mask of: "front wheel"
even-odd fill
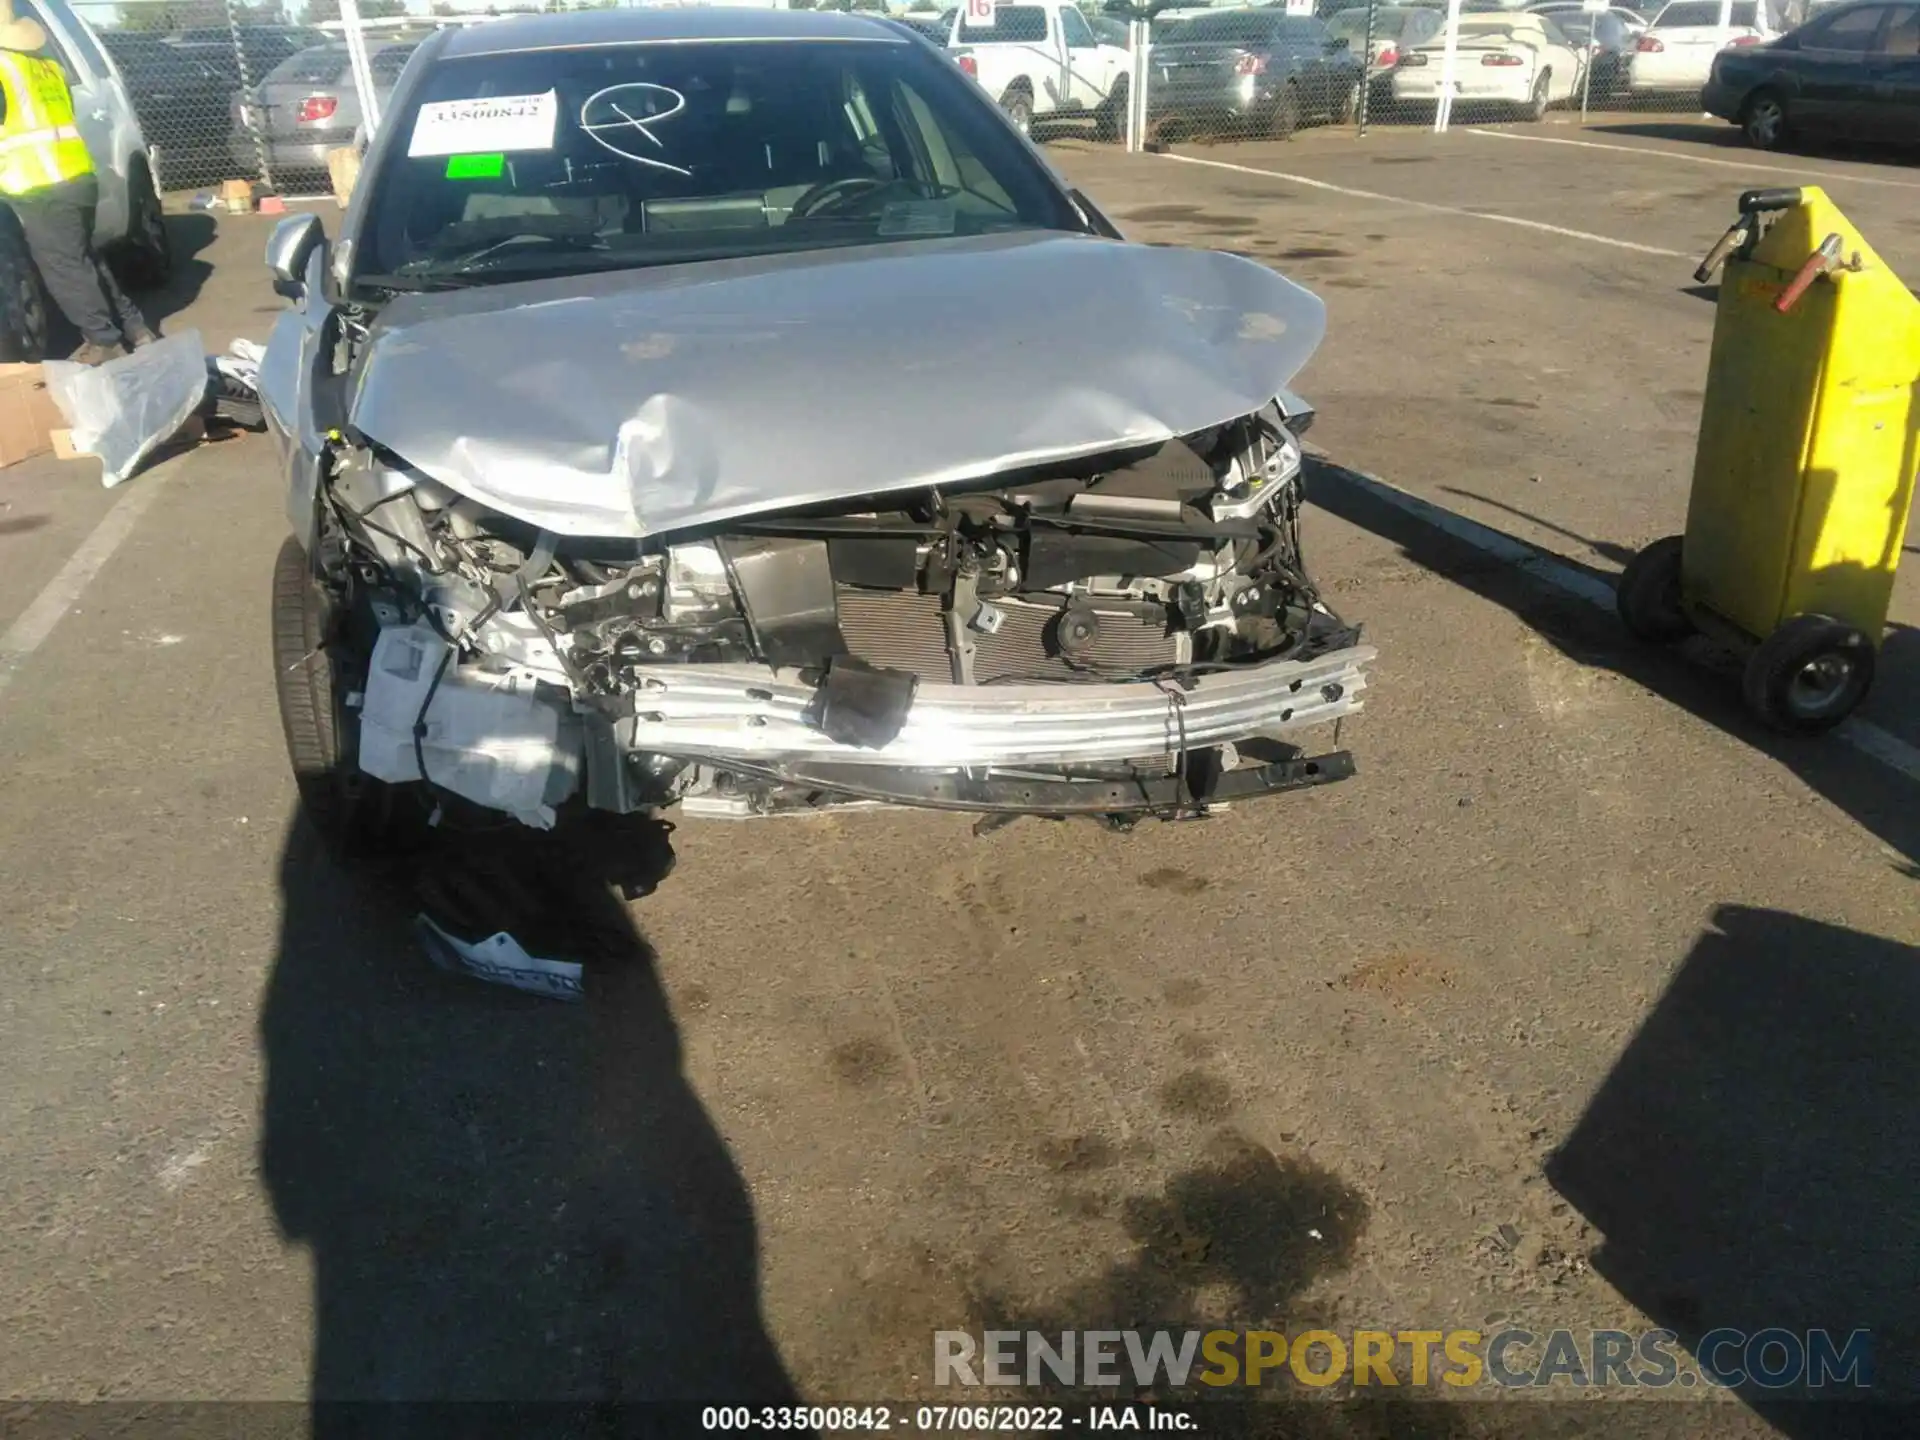
[[[1031,138],[1033,119],[1033,101],[1026,92],[1017,90],[1004,95],[1000,102],[1002,108],[1017,130],[1024,136]]]
[[[1841,723],[1858,705],[1872,685],[1876,659],[1873,644],[1862,631],[1842,621],[1821,615],[1801,615],[1787,621],[1762,642],[1749,658],[1743,677],[1743,695],[1750,709],[1770,727],[1791,735],[1808,736],[1824,733]]]
[[[46,355],[49,323],[46,299],[40,276],[11,211],[0,210],[0,360],[15,362],[37,362]]]
[[[1742,118],[1742,132],[1749,144],[1758,150],[1777,150],[1784,144],[1789,132],[1788,117],[1785,102],[1772,90],[1761,90],[1750,97],[1744,108]]]
[[[1295,85],[1289,82],[1281,90],[1276,98],[1267,125],[1267,133],[1271,138],[1280,139],[1288,138],[1297,130],[1300,120],[1299,96]]]
[[[1108,95],[1096,113],[1096,136],[1103,141],[1116,141],[1124,138],[1129,97],[1129,78],[1121,75],[1115,81]]]
[[[143,165],[136,164],[128,183],[129,210],[125,268],[130,284],[137,288],[156,288],[166,284],[172,273],[171,245],[161,202],[150,174]]]
[[[364,686],[364,664],[356,667],[347,653],[335,599],[314,577],[306,551],[290,536],[282,547],[274,567],[271,603],[271,646],[277,696],[290,764],[306,816],[330,848],[342,855],[395,849],[423,828],[425,809],[401,789],[367,776],[357,768],[356,718],[345,702],[349,691]]]
[[[1330,120],[1333,125],[1344,126],[1353,122],[1358,111],[1360,93],[1362,81],[1356,78],[1347,88],[1342,95],[1336,98],[1330,110]]]

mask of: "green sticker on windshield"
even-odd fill
[[[445,177],[450,180],[499,178],[503,173],[505,164],[504,153],[453,155],[447,158]]]

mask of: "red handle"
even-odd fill
[[[1779,314],[1787,314],[1818,276],[1831,271],[1839,265],[1844,241],[1838,233],[1828,235],[1808,258],[1773,306]]]
[[[1791,282],[1775,302],[1774,309],[1781,314],[1788,313],[1818,276],[1825,272],[1827,265],[1826,256],[1816,251],[1804,263]]]

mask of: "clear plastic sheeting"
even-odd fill
[[[190,329],[123,357],[93,367],[51,360],[42,367],[49,392],[71,428],[74,449],[101,459],[104,484],[110,488],[129,478],[152,452],[176,434],[204,403],[207,389],[206,364],[200,334]]]

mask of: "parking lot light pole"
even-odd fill
[[[374,91],[362,20],[356,0],[339,0],[340,15],[352,74],[357,92],[365,135],[370,141],[376,130],[379,120],[378,103]]]
[[[1368,130],[1370,93],[1372,86],[1371,66],[1373,62],[1376,9],[1375,0],[1368,0],[1366,10],[1365,33],[1361,54],[1361,78],[1358,111],[1358,133],[1364,137]]]
[[[1444,49],[1439,93],[1435,104],[1434,133],[1443,133],[1449,126],[1456,76],[1461,0],[1448,0],[1446,16]]]
[[[240,114],[254,148],[261,183],[270,191],[275,188],[248,61],[233,0],[225,0],[224,9],[234,50],[237,72],[240,83]]]

